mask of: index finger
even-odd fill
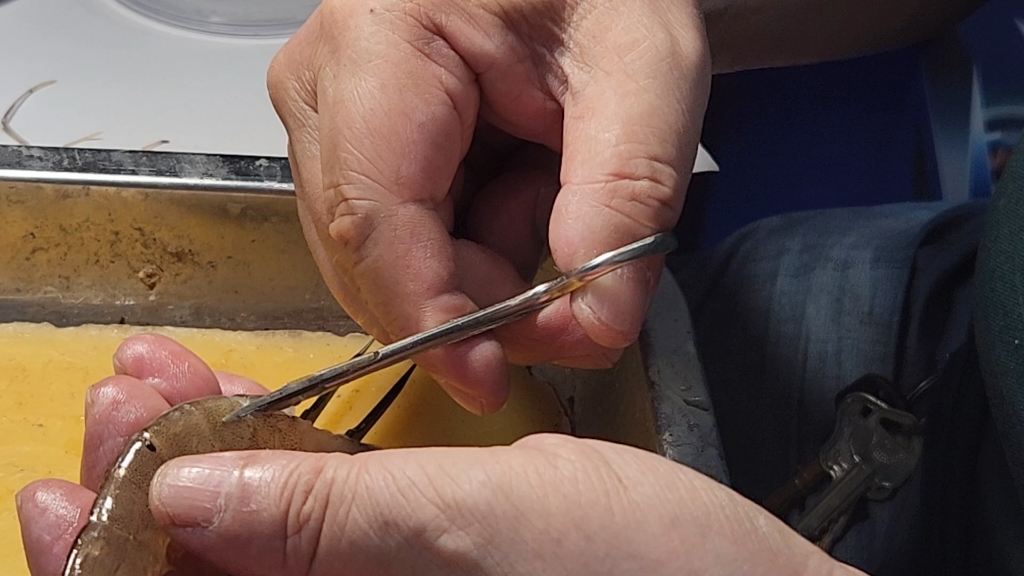
[[[453,242],[454,208],[448,192],[460,163],[470,146],[480,99],[473,72],[444,40],[399,8],[365,11],[353,4],[324,4],[311,25],[321,29],[315,86],[316,151],[304,146],[312,119],[307,114],[302,121],[285,106],[277,106],[292,139],[292,154],[301,173],[300,208],[310,228],[322,271],[341,286],[334,292],[348,312],[378,339],[388,342],[434,327],[450,319],[477,310],[477,306],[460,288],[456,266],[461,250],[483,250],[478,246]],[[434,375],[455,399],[473,412],[490,412],[502,406],[507,395],[507,371],[502,347],[491,337],[481,336],[419,356],[415,362]],[[316,166],[309,158],[318,155]]]
[[[213,372],[201,358],[174,340],[155,334],[143,334],[130,337],[123,342],[114,355],[116,375],[105,379],[89,388],[86,399],[85,428],[80,478],[83,485],[92,490],[98,490],[106,472],[122,452],[131,437],[176,404],[202,397],[220,394],[262,394],[267,391],[256,383],[237,375]]]
[[[577,32],[586,68],[574,62],[568,64],[570,81],[579,86],[567,97],[562,172],[563,187],[555,201],[550,222],[550,243],[554,261],[563,269],[571,269],[604,252],[673,228],[682,210],[687,184],[695,162],[704,110],[710,86],[710,58],[698,15],[687,9],[650,13],[650,7],[627,0],[610,5],[595,14]],[[623,348],[637,340],[663,268],[663,256],[634,263],[606,275],[572,296],[572,313],[594,341],[609,348]],[[594,40],[615,26],[618,34],[603,41]]]

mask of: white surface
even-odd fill
[[[57,82],[32,95],[19,110],[12,126],[33,146],[60,146],[99,131],[102,139],[81,144],[92,148],[137,149],[159,140],[170,140],[158,149],[168,151],[286,157],[286,134],[270,103],[265,87],[266,68],[285,39],[246,39],[203,35],[156,23],[110,0],[0,0],[0,99],[0,112],[32,86],[51,79]],[[701,146],[694,172],[717,171],[717,165]],[[0,133],[0,144],[16,143]]]
[[[265,85],[266,67],[285,40],[252,40],[204,36],[153,23],[110,0],[13,0],[0,6],[0,106],[4,109],[28,88],[47,80],[58,81],[30,97],[19,111],[12,125],[31,145],[60,146],[95,132],[102,132],[102,140],[86,143],[88,147],[138,149],[161,138],[171,142],[160,150],[191,152],[286,156],[286,135],[270,104]],[[1,133],[3,143],[14,143]]]

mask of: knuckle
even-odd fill
[[[453,508],[445,495],[450,493],[451,477],[416,467],[399,469],[370,463],[367,459],[346,457],[342,466],[331,466],[332,456],[308,459],[310,464],[294,468],[289,479],[287,519],[284,526],[283,574],[324,574],[337,572],[337,560],[350,556],[349,550],[364,550],[384,542],[401,542],[404,549],[417,556],[430,558],[447,568],[469,564],[478,557],[480,539],[473,523],[467,523],[463,515],[453,514]]]
[[[350,260],[344,264],[351,266],[361,259],[359,255],[364,254],[368,243],[380,223],[380,215],[384,212],[380,200],[364,197],[354,197],[342,191],[349,186],[340,185],[326,191],[333,200],[333,212],[328,229],[331,238],[340,245],[344,255]]]
[[[557,457],[565,455],[570,456],[575,455],[579,443],[576,438],[561,434],[547,433],[539,433],[526,436],[513,444],[518,447],[527,448],[547,453]]]
[[[677,70],[674,74],[678,76],[690,78],[691,84],[688,89],[700,95],[702,99],[707,97],[709,91],[712,74],[712,59],[706,37],[701,31],[684,35],[676,41],[678,47],[675,57],[675,65]]]
[[[680,90],[706,92],[712,73],[712,61],[709,44],[703,23],[701,14],[673,11],[655,27],[658,31],[665,59],[661,68],[667,69],[666,73],[676,77],[688,78],[689,82],[679,86]]]
[[[548,459],[549,464],[548,469],[559,478],[562,484],[573,484],[579,487],[582,493],[599,494],[610,505],[623,502],[623,497],[629,493],[629,467],[641,463],[627,461],[628,465],[624,470],[621,454],[616,455],[617,451],[629,449],[598,440],[574,438],[570,436],[555,434],[538,434],[519,441],[517,446],[538,452]]]
[[[583,439],[558,433],[540,433],[525,437],[514,444],[516,447],[528,449],[542,454],[556,465],[556,469],[565,474],[574,475],[578,474],[594,479],[608,471],[613,471],[618,468],[609,453],[609,449],[619,449],[601,440]]]
[[[317,107],[317,67],[320,56],[320,41],[317,25],[321,19],[315,12],[305,26],[295,33],[273,57],[267,69],[265,81],[268,94],[271,103],[288,128],[290,124],[304,112],[315,111]]]
[[[631,182],[631,189],[628,194],[612,195],[606,207],[645,232],[663,231],[673,226],[677,217],[676,203],[670,195],[666,194],[663,187],[646,182]]]
[[[681,61],[691,67],[697,67],[706,68],[710,73],[710,48],[702,27],[689,27],[674,35]]]
[[[602,202],[605,208],[627,221],[631,225],[650,232],[667,230],[674,225],[682,208],[683,199],[678,172],[670,163],[647,157],[634,160],[617,170],[611,171],[599,186],[606,189],[601,193],[593,195],[596,201]]]
[[[289,91],[291,84],[291,75],[288,60],[287,45],[272,58],[267,72],[266,81],[268,93],[273,104],[277,105],[280,101]]]
[[[266,82],[268,95],[272,105],[284,123],[286,128],[294,126],[299,119],[303,118],[304,113],[314,112],[316,108],[316,81],[309,69],[289,61],[287,56],[277,54],[268,69]]]
[[[397,525],[391,522],[389,528],[398,532],[399,536],[410,549],[428,551],[435,558],[443,559],[440,564],[447,567],[450,574],[452,567],[478,564],[483,534],[487,529],[487,519],[481,515],[480,509],[488,507],[471,497],[453,497],[451,487],[466,478],[442,471],[424,470],[415,475],[416,481],[409,482],[409,472],[392,474],[391,484],[395,487],[394,493],[402,496],[391,501],[386,512],[390,518],[402,519]]]
[[[341,544],[327,534],[343,534],[349,521],[352,499],[342,497],[350,488],[352,474],[340,474],[336,466],[331,466],[329,457],[319,456],[305,459],[302,465],[291,468],[282,486],[287,499],[287,506],[284,524],[284,542],[282,566],[287,568],[286,573],[315,573],[319,564],[325,559],[326,553]]]

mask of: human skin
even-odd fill
[[[885,49],[929,36],[966,14],[979,0],[787,0],[326,0],[274,59],[267,77],[270,97],[287,131],[300,217],[307,241],[328,286],[347,312],[377,339],[389,343],[525,290],[547,249],[558,269],[570,270],[598,254],[673,227],[679,218],[696,153],[712,72],[816,61]],[[662,269],[663,258],[651,258],[618,271],[518,323],[415,358],[461,405],[476,413],[494,412],[504,404],[508,394],[507,364],[559,363],[582,368],[608,367],[637,337]]]
[[[347,575],[600,575],[641,574],[834,575],[859,573],[835,561],[759,507],[703,475],[654,454],[621,445],[554,435],[537,435],[508,447],[387,450],[353,456],[260,451],[181,458],[164,465],[154,480],[150,496],[152,512],[179,545],[195,555],[190,565],[211,565],[236,576]],[[195,355],[166,337],[146,335],[129,338],[114,355],[116,373],[88,390],[81,485],[54,479],[33,482],[16,496],[28,566],[34,576],[58,576],[74,538],[85,522],[104,474],[134,433],[172,405],[209,394],[265,393],[260,385],[236,376],[214,373]]]
[[[352,317],[381,341],[394,340],[523,290],[548,246],[558,267],[569,269],[599,253],[675,225],[692,165],[711,72],[838,58],[900,45],[932,34],[967,12],[977,2],[769,0],[622,0],[380,0],[327,0],[274,61],[268,79],[272,100],[286,127],[304,232],[327,284]],[[179,544],[238,575],[339,574],[852,574],[759,507],[691,470],[626,446],[538,435],[501,448],[396,450],[354,457],[265,452],[185,458],[166,464],[152,486],[151,507]],[[34,576],[58,575],[64,557],[94,498],[99,479],[130,435],[171,405],[202,395],[258,391],[258,384],[214,373],[188,352],[154,336],[128,340],[115,357],[117,375],[90,389],[81,485],[54,480],[34,482],[17,495],[27,559]],[[497,410],[507,396],[506,363],[558,362],[579,367],[607,366],[635,339],[662,266],[658,258],[627,269],[510,327],[417,358],[462,405],[478,413]]]

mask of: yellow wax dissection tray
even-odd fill
[[[154,332],[169,336],[194,351],[214,369],[244,375],[274,390],[291,380],[350,358],[366,343],[367,336],[288,331],[242,332],[203,329],[135,327],[122,325],[57,328],[47,324],[13,323],[0,324],[0,398],[4,399],[0,420],[0,565],[5,575],[28,576],[14,504],[14,494],[27,483],[40,478],[60,478],[77,482],[82,447],[84,398],[87,387],[113,373],[111,357],[122,340],[135,333]],[[417,370],[389,410],[364,440],[383,447],[458,445],[479,446],[508,444],[536,432],[568,432],[568,422],[550,386],[532,378],[525,369],[512,369],[512,391],[508,404],[496,414],[478,418],[459,407],[424,373]],[[405,362],[341,388],[316,425],[339,433],[349,429],[362,418],[409,366]]]

